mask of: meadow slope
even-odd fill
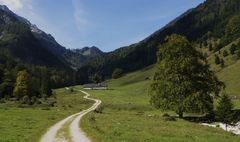
[[[93,142],[120,142],[124,141],[129,142],[168,142],[194,142],[192,141],[201,142],[225,142],[227,141],[236,142],[240,141],[240,136],[235,136],[218,128],[211,128],[203,126],[197,123],[193,123],[179,119],[176,121],[165,121],[162,117],[163,112],[154,108],[149,104],[148,87],[155,69],[154,65],[133,73],[128,74],[119,79],[113,80],[109,80],[108,83],[111,89],[102,91],[92,90],[88,91],[94,98],[101,99],[103,103],[102,106],[102,113],[90,113],[82,120],[80,124],[83,129],[89,136]],[[176,115],[172,112],[167,112],[173,115]]]

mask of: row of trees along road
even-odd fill
[[[165,110],[172,110],[176,112],[182,119],[184,112],[203,113],[208,113],[213,114],[213,107],[214,97],[219,95],[221,91],[226,87],[223,82],[219,81],[214,72],[210,70],[206,60],[202,53],[198,52],[186,38],[179,35],[171,35],[166,38],[165,44],[161,45],[157,54],[158,60],[157,66],[157,70],[153,78],[153,81],[150,86],[151,104],[158,108]],[[220,112],[220,115],[225,115],[225,112]],[[232,109],[230,104],[227,109]],[[220,103],[220,105],[224,105],[227,103]],[[220,116],[219,118],[224,118]],[[222,106],[217,107],[221,108]]]

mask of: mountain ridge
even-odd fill
[[[78,72],[81,74],[85,74],[89,76],[93,76],[94,74],[98,74],[106,78],[111,78],[111,75],[116,68],[121,68],[125,73],[135,71],[143,68],[152,64],[156,63],[156,54],[158,50],[159,45],[162,44],[167,36],[173,34],[177,34],[185,36],[192,42],[199,44],[207,41],[208,35],[211,34],[211,36],[216,38],[221,39],[225,36],[225,28],[227,24],[232,17],[240,12],[240,1],[236,0],[227,1],[225,0],[207,0],[196,7],[187,11],[176,18],[170,22],[164,27],[155,32],[145,39],[137,43],[124,47],[120,48],[108,53],[102,57],[98,57],[97,59],[91,61],[86,65],[80,68]],[[222,47],[221,43],[217,43],[218,45]]]
[[[34,24],[33,24],[25,18],[18,15],[13,12],[5,5],[0,5],[0,11],[2,12],[2,16],[0,18],[0,22],[2,26],[3,30],[4,29],[6,25],[11,26],[13,24],[17,24],[15,23],[26,25],[29,29],[31,31],[32,37],[30,38],[35,38],[38,42],[38,46],[42,48],[43,51],[41,52],[46,52],[46,54],[49,54],[49,58],[51,56],[56,59],[52,59],[50,60],[55,60],[61,64],[61,66],[72,67],[70,68],[75,69],[80,67],[84,64],[85,64],[94,57],[99,56],[103,54],[103,52],[97,48],[93,50],[91,50],[90,54],[86,55],[84,55],[78,52],[73,52],[73,50],[69,50],[64,47],[58,43],[52,35],[47,33],[40,29]],[[28,63],[39,64],[39,63],[33,61],[35,57],[33,56],[27,61],[31,61]],[[41,59],[43,62],[39,65],[48,65],[48,61],[44,61]],[[28,52],[28,56],[32,55]],[[23,51],[22,54],[26,54]],[[31,41],[27,41],[25,42],[29,42]],[[23,57],[17,56],[21,58]],[[37,47],[36,45],[33,46]],[[42,56],[45,54],[41,53],[44,54],[40,56]],[[4,36],[4,34],[1,35]],[[79,51],[81,50],[80,48]]]

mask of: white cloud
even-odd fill
[[[74,9],[74,18],[77,29],[82,32],[82,31],[86,30],[87,26],[89,26],[90,23],[89,22],[85,17],[86,17],[86,14],[83,7],[82,2],[81,4],[79,0],[72,0],[72,2]]]
[[[23,8],[23,1],[21,0],[0,0],[0,4],[3,5],[4,5],[8,6],[11,10],[15,11]]]

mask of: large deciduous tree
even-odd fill
[[[18,98],[19,99],[23,97],[24,96],[29,96],[30,94],[30,88],[29,79],[29,75],[26,70],[25,70],[18,72],[18,73],[15,85],[14,92],[14,96]]]
[[[221,90],[224,86],[222,82],[218,80],[214,73],[210,70],[206,60],[203,55],[196,50],[186,38],[176,34],[166,37],[166,43],[160,46],[160,48],[157,54],[158,60],[157,69],[150,87],[151,102],[156,108],[173,110],[182,118],[184,112],[199,112],[203,113],[212,112],[213,108],[213,95],[218,95]]]

